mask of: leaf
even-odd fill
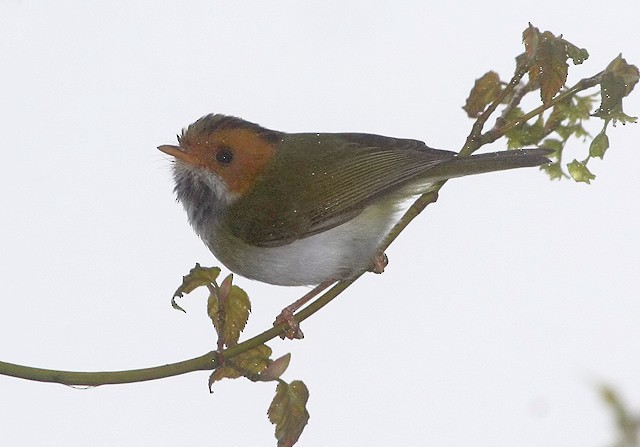
[[[525,48],[525,52],[531,62],[534,59],[538,49],[539,40],[540,32],[538,28],[529,23],[528,28],[523,31],[522,41],[523,41]]]
[[[579,48],[568,41],[564,41],[566,48],[566,52],[568,57],[572,59],[574,65],[579,65],[583,63],[587,58],[588,60],[589,55],[588,51],[584,48]]]
[[[582,126],[581,124],[570,124],[565,126],[560,126],[554,130],[561,138],[564,141],[568,140],[569,138],[573,136],[577,138],[584,137],[589,135]]]
[[[545,31],[542,35],[535,61],[529,72],[531,81],[538,78],[540,84],[541,94],[541,98],[544,105],[548,104],[564,85],[566,81],[568,73],[568,69],[566,47],[562,39],[555,37],[552,33]]]
[[[544,132],[548,133],[552,132],[560,126],[565,119],[567,119],[568,114],[567,109],[571,106],[564,101],[555,105],[552,110],[544,125]]]
[[[596,157],[602,159],[606,151],[609,147],[609,140],[607,135],[603,132],[601,132],[593,139],[590,145],[589,152],[589,156]]]
[[[222,365],[213,371],[209,379],[209,388],[212,392],[212,385],[217,381],[227,378],[233,379],[241,377],[246,377],[252,380],[257,381],[261,372],[264,371],[271,362],[270,357],[273,351],[269,347],[263,344],[253,348],[230,359],[224,361]]]
[[[631,412],[615,390],[604,384],[600,386],[600,393],[602,398],[611,411],[614,418],[619,440],[613,445],[620,446],[637,446],[640,436],[640,418]]]
[[[620,55],[607,66],[602,76],[601,84],[601,103],[599,109],[593,115],[605,119],[618,120],[622,122],[636,122],[637,118],[626,115],[623,111],[622,104],[622,99],[632,91],[640,78],[640,74],[637,67],[629,64]]]
[[[638,68],[634,65],[629,65],[620,53],[609,65],[605,70],[605,72],[611,73],[622,80],[624,85],[623,96],[629,95],[638,82],[640,76]]]
[[[566,176],[562,170],[560,162],[553,162],[555,163],[546,164],[539,167],[548,174],[551,180],[558,180]]]
[[[564,147],[564,145],[562,141],[552,138],[548,138],[544,140],[540,146],[542,148],[550,149],[554,151],[554,153],[549,155],[552,157],[556,157],[557,158]]]
[[[231,285],[231,281],[232,275],[229,275],[218,289],[214,289],[209,296],[207,306],[207,311],[219,337],[225,346],[232,346],[237,344],[240,335],[246,325],[251,309],[251,303],[245,291],[236,285]],[[220,308],[219,303],[224,302],[224,306]]]
[[[525,122],[522,123],[510,130],[506,135],[508,139],[507,145],[509,149],[517,149],[526,146],[537,145],[544,136],[543,123],[542,115],[539,115],[537,120],[532,125]]]
[[[221,272],[220,268],[214,267],[209,268],[205,267],[201,267],[199,263],[196,263],[195,267],[190,270],[189,274],[183,277],[183,281],[181,285],[174,294],[175,297],[180,297],[191,292],[199,287],[214,283]]]
[[[486,106],[497,99],[502,89],[500,82],[499,75],[493,71],[489,71],[475,81],[475,83],[463,108],[467,113],[470,118],[476,118],[485,110]]]
[[[271,381],[279,379],[289,366],[291,356],[290,352],[273,361],[268,365],[266,369],[261,372],[259,376],[260,381]]]
[[[574,98],[576,103],[569,110],[571,119],[576,121],[579,120],[587,120],[591,116],[591,112],[595,101],[596,94],[589,95],[583,96],[576,95]]]
[[[268,416],[271,423],[276,425],[275,435],[278,442],[278,447],[291,447],[297,442],[301,434],[309,419],[309,414],[306,408],[306,404],[309,397],[309,393],[305,384],[301,381],[294,381],[289,384],[281,382],[277,385],[276,394],[268,410]]]
[[[218,267],[213,267],[209,268],[205,267],[201,267],[199,263],[196,263],[195,267],[190,270],[189,274],[183,277],[183,281],[174,294],[171,301],[173,308],[184,311],[175,301],[175,298],[178,298],[190,293],[197,288],[209,285],[214,284],[221,271]]]
[[[523,41],[528,62],[528,69],[530,82],[539,84],[542,103],[547,106],[564,85],[567,79],[568,71],[568,61],[569,57],[575,65],[580,64],[589,57],[587,50],[576,46],[570,42],[548,31],[542,32],[537,28],[530,24],[523,34]]]
[[[569,173],[573,179],[577,182],[582,182],[590,184],[590,181],[596,178],[588,169],[585,164],[574,159],[572,162],[567,165]]]

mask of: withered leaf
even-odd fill
[[[463,108],[470,118],[477,118],[484,110],[488,104],[490,104],[497,99],[502,89],[498,73],[493,71],[489,71],[476,80]]]
[[[568,70],[566,46],[563,40],[556,37],[550,32],[546,31],[540,36],[542,37],[534,63],[530,70],[530,76],[532,71],[538,79],[541,91],[541,98],[544,105],[548,104],[564,85],[567,78]],[[534,80],[534,75],[530,77]]]

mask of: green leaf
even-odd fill
[[[575,101],[575,105],[571,109],[571,118],[575,120],[586,120],[590,118],[593,107],[597,94],[590,94],[592,95],[581,96],[577,95],[574,97]]]
[[[573,179],[577,182],[582,182],[590,184],[590,181],[596,178],[588,169],[585,164],[574,159],[572,162],[567,165],[569,173]]]
[[[240,335],[246,325],[251,309],[251,303],[245,291],[236,285],[231,285],[229,280],[229,287],[225,292],[222,286],[217,290],[215,289],[210,293],[207,304],[207,311],[210,318],[219,337],[225,346],[232,346],[237,344]],[[223,307],[219,306],[222,301]],[[231,274],[228,278],[232,278]]]
[[[596,157],[602,159],[606,151],[609,147],[609,140],[607,135],[603,132],[597,135],[592,141],[590,145],[589,152],[590,157]]]
[[[622,103],[622,99],[632,91],[640,78],[640,73],[637,67],[629,64],[620,55],[610,63],[605,70],[602,76],[601,84],[601,103],[599,108],[594,112],[594,116],[615,121],[628,122],[636,122],[637,118],[626,115],[623,111]]]
[[[476,118],[485,110],[486,106],[497,99],[502,89],[499,77],[497,73],[493,71],[489,71],[480,78],[476,80],[474,86],[471,91],[464,107],[463,108],[467,113],[470,118]]]
[[[571,58],[575,66],[583,63],[590,56],[587,50],[583,48],[579,48],[568,41],[564,41],[566,48],[566,52],[569,58]]]
[[[555,105],[552,110],[544,125],[544,132],[548,133],[552,132],[559,127],[562,123],[568,116],[568,109],[570,106],[567,101],[565,101]]]
[[[554,153],[549,155],[553,157],[558,157],[558,156],[564,147],[564,145],[562,141],[552,138],[548,138],[544,140],[540,146],[542,148],[550,149],[554,151]]]
[[[585,139],[589,137],[590,137],[590,133],[580,124],[575,124],[577,125],[572,126],[573,135],[577,138],[581,138]]]
[[[614,74],[617,78],[621,79],[624,87],[621,95],[625,96],[629,95],[640,79],[640,73],[638,69],[635,65],[628,64],[621,54],[609,64],[609,65],[605,70],[605,72]]]
[[[175,301],[175,298],[179,298],[190,293],[197,288],[214,284],[221,271],[218,267],[213,267],[209,268],[201,267],[199,263],[196,263],[195,267],[190,270],[189,274],[183,277],[182,283],[175,292],[171,300],[172,306],[176,309],[184,311]]]
[[[590,135],[584,128],[581,124],[569,124],[565,126],[560,126],[554,130],[560,136],[563,141],[565,141],[572,137],[579,138],[585,138]]]
[[[305,384],[301,381],[294,381],[289,384],[281,382],[277,385],[276,394],[268,410],[268,416],[271,423],[276,425],[275,435],[278,442],[278,447],[291,447],[297,442],[301,434],[309,419],[309,415],[306,406],[309,397],[309,393]]]
[[[537,120],[532,124],[522,123],[509,131],[506,135],[508,139],[507,145],[509,149],[517,149],[526,146],[537,145],[544,135],[543,120],[542,115],[539,115]],[[512,119],[510,115],[509,119]]]
[[[550,163],[539,167],[548,174],[551,180],[558,180],[566,176],[563,171],[560,162]]]
[[[226,359],[222,365],[213,371],[209,379],[209,389],[212,390],[212,385],[217,381],[227,378],[233,379],[241,377],[246,377],[254,381],[259,380],[260,373],[266,369],[268,365],[272,362],[269,358],[272,352],[271,348],[263,344],[249,350],[236,356],[231,359]]]

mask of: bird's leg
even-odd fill
[[[282,323],[286,323],[286,329],[284,333],[279,336],[283,339],[285,338],[294,339],[302,339],[304,335],[299,326],[299,323],[295,320],[294,315],[295,312],[335,282],[336,281],[325,281],[315,287],[299,299],[283,309],[274,322],[274,326]]]
[[[329,280],[321,283],[299,299],[283,309],[274,322],[274,326],[284,323],[286,326],[285,331],[279,336],[283,339],[285,338],[292,339],[302,339],[304,335],[294,317],[294,313],[307,303],[326,289],[336,281]],[[383,273],[385,268],[388,264],[388,256],[383,252],[376,255],[371,261],[369,270],[377,274]]]

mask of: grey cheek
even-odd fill
[[[220,216],[224,210],[228,205],[224,197],[224,192],[220,190],[219,179],[217,183],[211,180],[212,174],[208,174],[192,169],[176,166],[174,170],[175,190],[177,200],[181,202],[188,216],[190,224],[201,237],[205,237],[206,229],[211,227]]]

